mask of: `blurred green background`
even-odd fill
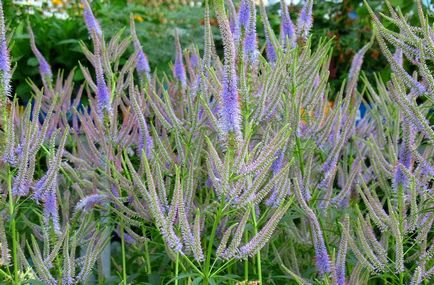
[[[29,79],[39,82],[37,61],[30,49],[26,25],[30,22],[35,34],[38,47],[52,66],[53,71],[64,70],[68,72],[78,65],[79,61],[86,65],[87,61],[80,49],[79,42],[83,41],[89,44],[89,37],[82,19],[80,2],[61,0],[43,1],[39,8],[21,0],[5,0],[4,5],[8,27],[13,33],[12,57],[18,66],[13,77],[14,91],[25,102],[30,94],[30,88],[25,80]],[[135,16],[137,33],[150,62],[152,68],[160,74],[165,73],[170,74],[170,62],[174,60],[175,53],[174,40],[174,30],[178,29],[183,49],[195,44],[201,52],[203,48],[203,22],[204,8],[199,1],[175,0],[152,0],[132,1],[116,0],[110,1],[94,0],[91,4],[95,15],[102,25],[106,38],[110,38],[115,32],[124,27],[128,30],[130,13]],[[361,0],[344,0],[342,1],[314,1],[314,20],[313,35],[314,41],[322,37],[333,38],[334,44],[333,59],[330,67],[332,89],[338,89],[348,70],[353,56],[364,44],[369,41],[372,35],[370,17]],[[387,64],[380,51],[378,46],[374,44],[366,56],[363,69],[369,77],[375,72],[387,77]],[[390,0],[393,6],[399,6],[411,22],[417,21],[416,12],[416,4],[410,0]],[[278,34],[280,19],[279,3],[267,6],[270,21],[274,29]],[[368,0],[369,4],[379,12],[387,10],[383,0]],[[297,18],[301,5],[290,5],[290,11],[293,21]],[[216,25],[216,21],[212,19],[217,49],[221,48],[220,39]],[[257,21],[259,43],[264,44],[262,23]],[[84,79],[78,68],[75,75],[76,82]]]

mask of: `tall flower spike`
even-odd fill
[[[46,225],[49,225],[50,220],[52,221],[55,232],[59,234],[61,232],[60,229],[58,210],[58,205],[57,201],[56,188],[49,190],[44,200],[44,218]]]
[[[262,0],[260,2],[260,12],[264,27],[264,32],[266,40],[266,50],[267,58],[269,62],[274,63],[277,59],[276,51],[271,38],[274,35],[271,35],[272,31],[264,5]]]
[[[111,114],[112,110],[110,102],[110,92],[105,80],[104,75],[102,53],[102,47],[103,43],[102,38],[102,31],[100,26],[91,9],[90,5],[87,0],[82,0],[83,8],[83,16],[88,30],[93,42],[94,48],[94,53],[95,59],[94,66],[96,75],[97,87],[96,96],[97,94],[98,114],[102,120],[104,116],[104,110]]]
[[[11,71],[9,51],[7,45],[6,30],[5,25],[5,21],[3,13],[3,2],[0,0],[0,83],[0,104],[5,104],[6,100],[6,97],[10,95],[11,91],[10,83],[11,77]]]
[[[247,56],[247,61],[251,63],[253,63],[256,59],[258,55],[257,46],[256,23],[256,10],[255,3],[251,0],[245,0],[248,2],[250,15],[249,14],[248,23],[248,27],[247,25],[244,41],[244,55]]]
[[[183,54],[179,38],[178,32],[176,32],[175,35],[176,56],[175,61],[174,68],[173,73],[174,71],[174,77],[180,82],[183,89],[186,87],[187,83],[186,73],[183,61]]]
[[[313,4],[313,0],[306,0],[300,13],[299,17],[297,21],[297,33],[298,37],[305,41],[306,41],[309,35],[310,29],[312,28],[313,22],[312,12]]]
[[[99,23],[95,17],[90,6],[89,2],[86,0],[81,0],[81,1],[83,5],[83,15],[85,22],[86,25],[91,37],[94,37],[94,34],[98,36],[98,37],[102,37],[102,31]]]
[[[153,146],[153,141],[151,135],[149,134],[149,130],[144,116],[141,110],[138,102],[136,97],[138,92],[134,86],[134,83],[132,77],[130,77],[130,98],[132,101],[133,111],[135,112],[137,119],[139,123],[139,154],[141,155],[142,151],[145,150],[145,153],[148,158],[151,158]]]
[[[245,258],[248,256],[252,257],[267,244],[275,230],[278,224],[282,218],[286,213],[292,201],[288,202],[285,202],[285,204],[278,208],[259,232],[247,243],[241,247],[240,246],[239,253],[241,258]]]
[[[101,47],[97,46],[95,53],[96,58],[95,67],[96,78],[97,86],[97,94],[98,114],[102,120],[104,116],[104,111],[110,114],[112,113],[112,109],[110,101],[110,91],[105,80],[104,76],[104,72],[103,68],[102,63]]]
[[[235,62],[235,48],[230,28],[228,19],[226,15],[223,0],[216,1],[217,7],[217,18],[223,41],[224,53],[224,62],[223,87],[221,95],[220,117],[220,128],[226,136],[231,133],[235,135],[235,140],[241,140],[241,115],[238,96],[237,81]]]
[[[236,11],[235,6],[232,0],[227,0],[228,6],[230,23],[231,31],[233,35],[235,41],[238,42],[239,38],[241,34],[240,27],[239,19],[238,19]]]
[[[46,81],[51,82],[53,76],[51,68],[45,58],[38,49],[36,45],[35,40],[34,34],[30,25],[29,23],[28,27],[28,31],[30,38],[31,48],[38,61],[39,65],[39,69],[42,80]]]
[[[249,24],[250,12],[250,5],[248,2],[251,0],[241,0],[239,8],[238,20],[240,27],[240,28],[244,28],[244,30],[246,30]]]
[[[404,121],[403,124],[403,141],[402,141],[399,153],[398,163],[407,169],[411,171],[412,157],[412,150],[414,142],[415,136],[415,132],[412,124],[408,121]],[[396,191],[399,184],[406,186],[408,185],[408,180],[402,171],[401,167],[397,166],[395,170],[394,185],[393,189]]]
[[[285,0],[281,0],[280,4],[281,6],[281,24],[280,28],[282,44],[284,48],[287,48],[287,43],[289,43],[289,47],[294,47],[296,42],[296,34],[295,27],[291,19]]]
[[[297,179],[295,177],[294,181],[295,189],[294,193],[301,207],[307,216],[310,222],[312,229],[312,234],[313,242],[315,250],[316,258],[316,265],[318,270],[321,274],[328,273],[332,272],[332,267],[330,263],[330,260],[324,240],[322,231],[317,217],[311,208],[309,207],[304,199]]]
[[[204,48],[202,65],[202,70],[204,73],[209,66],[210,68],[211,62],[213,45],[212,38],[212,32],[210,22],[210,14],[208,1],[205,1],[204,30]]]
[[[16,166],[17,162],[16,150],[15,143],[15,126],[14,124],[16,107],[14,102],[12,102],[10,112],[8,115],[7,129],[6,142],[3,155],[2,158],[3,161],[8,163],[13,166]]]
[[[345,264],[347,251],[348,243],[347,237],[344,232],[349,230],[349,218],[347,215],[344,220],[343,227],[343,232],[341,236],[341,241],[340,241],[338,253],[336,263],[336,267],[337,285],[345,285]]]
[[[34,190],[34,198],[38,200],[46,200],[47,193],[51,192],[55,192],[58,184],[57,179],[59,170],[60,170],[64,148],[66,143],[67,135],[69,131],[68,126],[65,130],[58,148],[56,155],[51,159],[48,171],[42,178],[35,183]]]
[[[148,59],[142,48],[142,47],[136,33],[134,18],[135,17],[131,16],[130,21],[130,25],[133,42],[135,50],[137,54],[136,69],[140,76],[141,75],[145,75],[148,80],[150,80],[151,76],[151,72]]]
[[[349,75],[348,83],[346,89],[346,93],[347,95],[351,95],[356,87],[357,81],[359,77],[359,73],[362,65],[363,63],[364,56],[366,52],[370,47],[372,43],[370,43],[366,45],[355,54],[349,71]]]

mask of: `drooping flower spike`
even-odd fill
[[[39,50],[36,45],[35,38],[33,31],[30,25],[29,23],[28,27],[28,31],[30,38],[31,48],[39,64],[39,71],[43,81],[47,87],[51,83],[53,75],[52,72],[50,65],[48,63],[45,58]]]

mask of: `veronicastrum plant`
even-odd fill
[[[409,26],[400,12],[389,5],[390,15],[377,15],[370,9],[375,24],[376,38],[393,70],[390,82],[370,82],[362,75],[364,89],[357,88],[364,56],[373,43],[368,43],[355,55],[347,79],[338,94],[328,94],[331,41],[323,40],[313,47],[311,37],[313,0],[305,1],[296,20],[292,20],[285,1],[281,1],[281,27],[278,35],[272,30],[263,4],[256,6],[253,0],[242,0],[237,8],[231,0],[205,1],[204,52],[201,56],[194,47],[184,52],[177,33],[175,39],[176,54],[172,76],[157,77],[150,69],[147,57],[137,36],[132,16],[128,36],[123,29],[107,40],[88,2],[83,0],[83,17],[93,46],[81,45],[88,62],[78,64],[86,80],[79,87],[73,84],[74,70],[65,78],[63,72],[54,73],[38,47],[29,22],[30,46],[38,61],[43,87],[31,83],[33,101],[24,108],[18,106],[9,82],[13,73],[3,16],[0,25],[1,124],[0,221],[0,279],[15,284],[40,281],[44,284],[139,284],[232,284],[251,281],[261,284],[365,284],[375,280],[397,284],[426,284],[433,273],[432,216],[433,130],[429,123],[433,105],[432,51],[434,44],[432,28],[419,2],[420,27]],[[217,56],[210,18],[215,16],[223,43],[223,57]],[[264,28],[265,43],[257,42],[257,24]],[[357,112],[361,104],[367,106],[367,112],[361,119]],[[384,25],[385,20],[394,25],[400,31]],[[404,67],[413,65],[413,75]]]

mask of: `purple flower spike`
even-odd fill
[[[10,62],[9,51],[7,47],[6,35],[6,31],[4,18],[3,11],[3,5],[0,0],[0,71],[1,81],[3,86],[1,91],[7,96],[9,96],[11,92],[10,82],[11,78],[11,69]]]
[[[28,27],[28,32],[30,37],[31,47],[32,50],[38,61],[40,74],[43,79],[43,80],[48,79],[48,81],[51,81],[53,76],[50,65],[48,63],[45,58],[41,53],[36,46],[34,34],[32,30],[30,24]]]
[[[139,40],[136,33],[134,19],[132,16],[130,21],[131,25],[131,32],[133,40],[134,47],[137,54],[136,65],[136,69],[139,74],[144,74],[149,81],[151,77],[151,72],[149,62],[147,57],[143,50]]]
[[[184,68],[183,59],[183,55],[179,39],[179,36],[177,32],[175,36],[176,54],[176,55],[174,67],[173,73],[174,71],[174,77],[180,81],[182,87],[185,88],[187,84],[185,66]]]
[[[220,127],[222,131],[226,136],[230,133],[235,134],[236,141],[241,139],[241,115],[239,103],[235,62],[235,47],[228,19],[225,12],[223,3],[217,7],[217,19],[223,40],[224,52],[224,72],[222,82],[223,89],[221,95],[221,106],[219,106],[220,118]]]
[[[110,101],[110,91],[106,83],[104,76],[103,68],[102,66],[101,51],[99,48],[96,52],[96,66],[95,66],[97,86],[97,96],[98,110],[98,114],[102,119],[104,115],[104,111],[107,111],[107,113],[111,114],[112,110],[111,104]]]
[[[99,73],[97,77],[97,91],[98,109],[101,115],[105,109],[106,110],[110,113],[111,111],[110,99],[110,95],[109,90],[104,79],[103,73]]]
[[[250,0],[241,0],[239,8],[238,21],[241,28],[247,29],[249,22],[251,12],[250,11],[250,4],[247,2]]]
[[[20,180],[16,178],[15,177],[14,182],[12,189],[12,192],[14,196],[27,196],[30,190],[30,184],[28,180],[27,179],[23,179],[20,183]]]
[[[45,222],[48,226],[50,219],[53,223],[53,227],[56,233],[61,233],[60,228],[58,211],[58,207],[56,193],[55,189],[52,189],[52,190],[48,192],[45,198],[44,205],[44,216]]]
[[[199,64],[199,56],[195,53],[194,53],[190,55],[190,60],[192,68],[195,69]]]
[[[233,36],[235,41],[238,42],[241,33],[240,28],[239,19],[238,19],[236,10],[234,4],[232,0],[229,0],[227,1],[228,5],[229,14],[231,33],[232,31]]]
[[[270,25],[265,7],[264,7],[262,2],[261,1],[260,10],[260,14],[262,19],[264,30],[265,37],[266,41],[266,52],[267,58],[270,63],[272,63],[276,62],[277,58],[277,56],[275,48],[273,44],[272,39],[274,39],[274,34]]]
[[[97,205],[106,202],[107,198],[108,198],[106,195],[102,194],[92,194],[82,199],[76,204],[75,209],[77,211],[81,211],[87,212],[94,208]]]
[[[257,57],[258,53],[257,48],[256,23],[256,12],[255,5],[252,0],[247,0],[248,2],[250,15],[248,20],[248,24],[244,41],[244,53],[247,57],[247,60],[251,63],[255,61]]]
[[[272,63],[276,62],[277,58],[276,52],[274,47],[269,38],[267,36],[266,43],[266,49],[267,57],[268,61]]]
[[[137,62],[136,66],[137,72],[141,74],[145,74],[148,79],[150,79],[150,68],[148,60],[145,54],[141,49],[137,49]]]
[[[394,59],[398,65],[402,67],[403,65],[403,53],[402,49],[398,47],[395,52],[393,56]]]
[[[241,122],[240,113],[240,108],[238,100],[237,79],[235,75],[235,70],[234,69],[233,77],[230,71],[229,74],[225,74],[223,78],[223,90],[222,95],[223,105],[220,111],[222,119],[222,130],[226,133],[233,132],[238,135],[241,132],[240,127]]]
[[[295,45],[295,41],[296,37],[295,28],[290,16],[289,12],[284,0],[281,0],[281,28],[280,26],[281,32],[281,37],[283,45],[286,48],[287,41],[289,41],[290,47],[294,47]]]
[[[42,200],[43,196],[44,193],[47,187],[46,186],[47,178],[47,174],[45,175],[35,183],[34,187],[34,191],[33,198],[36,200]]]
[[[82,0],[83,8],[83,16],[88,30],[92,38],[94,33],[95,34],[100,37],[102,37],[102,31],[100,26],[91,9],[89,2],[86,0]]]
[[[408,180],[406,176],[401,168],[402,167],[410,171],[412,168],[412,150],[414,142],[415,136],[415,131],[414,126],[408,122],[404,122],[403,132],[404,134],[404,139],[401,146],[399,153],[399,159],[398,164],[395,169],[394,184],[394,190],[397,191],[396,186],[401,185],[408,186]]]
[[[143,131],[140,127],[139,132],[139,152],[141,155],[142,150],[145,150],[145,153],[147,157],[151,157],[152,156],[153,142],[152,138],[149,134],[149,132],[145,124],[144,126],[146,127]]]
[[[312,12],[313,4],[313,0],[306,0],[300,13],[297,23],[297,32],[298,36],[305,40],[308,38],[310,30],[312,27],[313,23]]]

